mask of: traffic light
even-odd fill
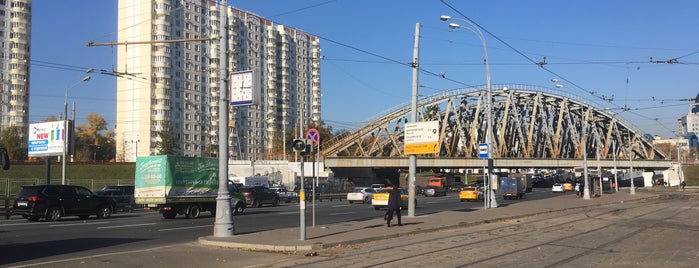
[[[300,152],[302,153],[307,152],[307,150],[306,141],[302,139],[295,139],[294,141],[293,139],[292,147],[295,153],[296,152]]]

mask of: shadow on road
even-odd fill
[[[116,245],[136,242],[146,240],[146,239],[105,238],[83,238],[81,239],[74,239],[47,241],[35,243],[8,245],[4,245],[0,246],[0,252],[4,255],[0,259],[0,266],[13,263],[37,259],[71,253],[105,247],[115,246]]]

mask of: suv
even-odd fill
[[[245,187],[241,188],[240,192],[244,195],[246,203],[252,207],[259,207],[263,204],[270,204],[273,206],[279,205],[280,198],[277,194],[268,188],[263,186],[255,186],[251,187]]]
[[[134,194],[134,185],[110,185],[94,192],[95,195],[110,197],[115,201],[116,205],[115,209],[118,210],[131,212],[135,208],[140,205],[135,205]]]
[[[13,207],[13,214],[21,216],[31,221],[37,221],[44,217],[48,221],[54,221],[59,220],[64,216],[78,216],[82,219],[87,219],[91,215],[96,215],[98,219],[109,218],[114,210],[115,206],[115,202],[109,197],[97,196],[85,187],[69,185],[34,185],[30,186],[22,186],[21,190],[15,199]]]

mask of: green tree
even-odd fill
[[[156,141],[152,144],[157,151],[159,155],[180,155],[179,141],[178,140],[175,132],[174,125],[170,120],[162,120],[160,130],[156,131],[155,132]]]
[[[2,129],[2,133],[0,135],[0,146],[4,147],[7,151],[10,159],[17,160],[23,160],[27,159],[27,148],[24,146],[20,128],[14,125],[10,126]]]

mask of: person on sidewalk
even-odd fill
[[[579,198],[580,194],[580,183],[578,183],[576,182],[574,189],[576,193],[576,197],[577,195]]]
[[[396,187],[395,187],[389,191],[389,195],[386,215],[385,216],[387,223],[387,227],[391,227],[391,221],[393,216],[394,211],[397,216],[398,226],[402,226],[401,219],[401,213],[402,203],[400,190]]]
[[[681,189],[684,191],[686,184],[686,180],[683,180],[681,184]]]

